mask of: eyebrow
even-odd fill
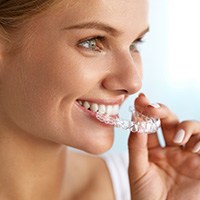
[[[81,29],[95,29],[104,31],[110,34],[110,35],[117,36],[122,34],[123,32],[124,31],[119,31],[112,27],[107,24],[99,22],[90,22],[86,23],[83,23],[74,25],[64,28],[64,30]],[[142,37],[146,33],[149,31],[149,27],[146,28],[146,29],[141,32],[138,36],[138,37]]]

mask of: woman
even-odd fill
[[[111,200],[118,199],[128,200],[129,197],[117,197],[105,161],[99,157],[70,151],[65,146],[70,146],[92,154],[100,154],[111,148],[114,135],[112,126],[105,125],[96,120],[95,111],[101,107],[108,115],[117,114],[119,107],[128,96],[137,92],[141,87],[142,72],[140,55],[137,47],[148,30],[147,10],[148,8],[146,0],[84,0],[80,1],[62,0],[29,0],[13,1],[9,0],[0,2],[0,78],[1,82],[0,93],[0,128],[1,132],[0,145],[0,199],[5,200],[72,200],[99,200]],[[200,122],[188,121],[180,123],[174,114],[162,104],[157,105],[151,104],[145,95],[141,93],[134,103],[137,110],[153,117],[160,118],[167,145],[164,150],[159,147],[155,134],[149,135],[136,133],[129,136],[129,173],[131,200],[163,200],[167,199],[196,200],[200,198],[200,173],[199,144]]]

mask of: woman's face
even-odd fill
[[[64,144],[90,152],[95,153],[100,153],[110,148],[113,142],[113,127],[105,125],[96,120],[94,112],[98,109],[107,112],[108,115],[114,115],[118,113],[118,106],[120,106],[127,96],[136,92],[141,88],[142,73],[140,56],[137,50],[137,43],[148,29],[147,12],[147,0],[83,0],[73,3],[68,0],[64,0],[56,7],[52,8],[47,11],[36,16],[26,23],[12,39],[13,48],[11,48],[9,52],[2,54],[0,62],[1,69],[0,74],[1,85],[0,90],[0,96],[1,112],[0,116],[1,124],[15,130],[19,130],[32,135],[58,143]],[[20,46],[15,48],[18,42]],[[90,106],[90,110],[86,109]]]

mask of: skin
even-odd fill
[[[151,106],[150,102],[145,95],[141,94],[135,101],[136,108],[145,115],[149,115],[161,119],[161,126],[163,134],[165,138],[166,144],[166,148],[161,148],[155,134],[149,136],[142,134],[131,134],[129,138],[129,157],[130,161],[129,168],[129,175],[131,186],[131,191],[132,199],[145,200],[151,199],[160,200],[190,199],[195,200],[199,199],[200,195],[199,189],[200,185],[200,165],[199,152],[195,153],[192,150],[194,146],[200,139],[200,121],[184,121],[180,123],[177,117],[164,105],[160,103],[160,108],[155,108]],[[182,142],[177,144],[172,140],[175,138],[175,134],[181,129],[185,130],[186,134]]]
[[[3,99],[1,99],[2,110],[8,119],[9,126],[27,133],[31,130],[31,134],[39,137],[94,153],[100,153],[110,148],[113,142],[113,127],[104,128],[94,120],[88,117],[75,105],[77,99],[112,102],[124,100],[127,95],[137,92],[141,86],[141,61],[139,53],[135,51],[130,51],[130,46],[148,26],[147,17],[147,8],[143,6],[144,2],[136,3],[138,1],[128,1],[124,4],[122,1],[116,2],[112,2],[108,8],[106,1],[94,1],[90,0],[90,8],[87,8],[85,1],[74,4],[67,4],[68,1],[64,1],[55,8],[34,18],[20,30],[13,42],[14,46],[8,53],[3,61],[1,74],[3,84],[1,92]],[[112,33],[94,28],[76,29],[68,28],[74,25],[97,21],[115,28],[117,33]],[[87,49],[76,45],[82,41],[98,35],[105,37],[105,42],[99,41],[98,46],[102,47],[102,52]],[[140,19],[143,23],[137,23]],[[111,7],[113,10],[112,14],[110,11]],[[17,49],[14,47],[21,46]],[[127,20],[127,24],[123,23]],[[77,13],[74,18],[74,13]],[[22,44],[15,44],[19,42]]]
[[[142,74],[142,68],[140,55],[136,48],[132,48],[148,28],[147,11],[148,7],[146,0],[115,0],[84,0],[74,3],[64,0],[52,8],[32,18],[21,27],[13,36],[10,45],[1,40],[0,47],[0,78],[1,82],[0,91],[0,129],[1,133],[0,144],[0,199],[37,199],[61,200],[82,199],[105,199],[114,200],[112,185],[105,163],[100,158],[69,151],[66,146],[73,147],[94,154],[102,153],[112,147],[114,137],[113,126],[104,126],[77,106],[76,99],[99,101],[109,104],[116,103],[122,103],[130,94],[134,94],[141,88]],[[188,188],[187,196],[180,199],[199,199],[193,194],[200,196],[197,190],[199,186],[199,170],[194,171],[194,178],[188,182],[187,178],[193,168],[199,169],[199,156],[188,151],[183,151],[179,146],[174,144],[164,150],[160,149],[154,135],[149,137],[153,146],[149,146],[147,142],[147,135],[131,134],[129,140],[129,146],[130,162],[129,171],[132,199],[143,200],[177,199],[176,195],[186,187]],[[174,115],[163,104],[157,111],[147,106],[151,103],[143,96],[139,96],[135,103],[138,110],[150,115],[161,118],[164,134],[172,136],[166,140],[171,141],[177,129],[183,126]],[[82,42],[100,35],[104,40],[97,39],[95,49],[87,49]],[[199,123],[188,122],[185,128],[191,129],[187,142],[192,134],[200,132]],[[177,149],[177,166],[171,166],[169,158],[175,156],[170,154],[172,147]],[[177,176],[185,168],[183,180],[174,188]],[[170,180],[171,174],[164,173],[167,165],[170,165],[174,176]],[[180,157],[184,153],[189,160],[195,160],[195,164],[185,163],[185,157]],[[100,25],[91,26],[91,22],[97,22],[105,25]],[[90,22],[90,27],[81,24]],[[153,184],[145,180],[154,180]],[[197,137],[192,143],[199,141]],[[191,187],[191,183],[195,183],[195,187]],[[160,188],[153,189],[156,184]],[[183,162],[185,167],[179,167]]]
[[[5,45],[2,41],[1,56],[1,99],[0,105],[1,143],[0,147],[1,169],[1,193],[3,199],[30,199],[29,197],[36,199],[78,199],[80,193],[80,199],[85,199],[82,191],[86,191],[86,199],[92,199],[93,192],[100,200],[103,194],[109,199],[113,199],[112,186],[104,162],[96,158],[94,163],[93,159],[80,156],[71,156],[65,145],[74,147],[90,153],[97,154],[104,152],[112,146],[114,137],[113,126],[104,126],[95,119],[90,117],[77,106],[76,99],[84,99],[97,101],[101,100],[106,103],[121,102],[129,95],[140,90],[142,74],[140,54],[135,50],[130,50],[131,44],[139,38],[148,27],[147,16],[147,6],[143,6],[146,1],[128,1],[124,4],[123,0],[109,2],[96,0],[74,2],[68,1],[63,1],[45,12],[35,16],[23,25],[11,38],[10,45]],[[97,47],[102,51],[89,49],[79,45],[82,41],[99,35],[104,37],[105,41],[97,41]],[[70,28],[78,24],[98,22],[112,28],[105,28],[105,26],[89,28]],[[102,183],[108,190],[98,191]],[[98,167],[102,171],[99,175],[93,172]]]

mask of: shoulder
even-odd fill
[[[128,173],[128,166],[129,162],[128,157],[128,152],[124,153],[116,154],[107,154],[103,156],[104,160],[105,160],[108,167],[113,185],[113,187],[115,195],[115,199],[118,200],[119,200],[123,199],[130,200],[130,187]]]

